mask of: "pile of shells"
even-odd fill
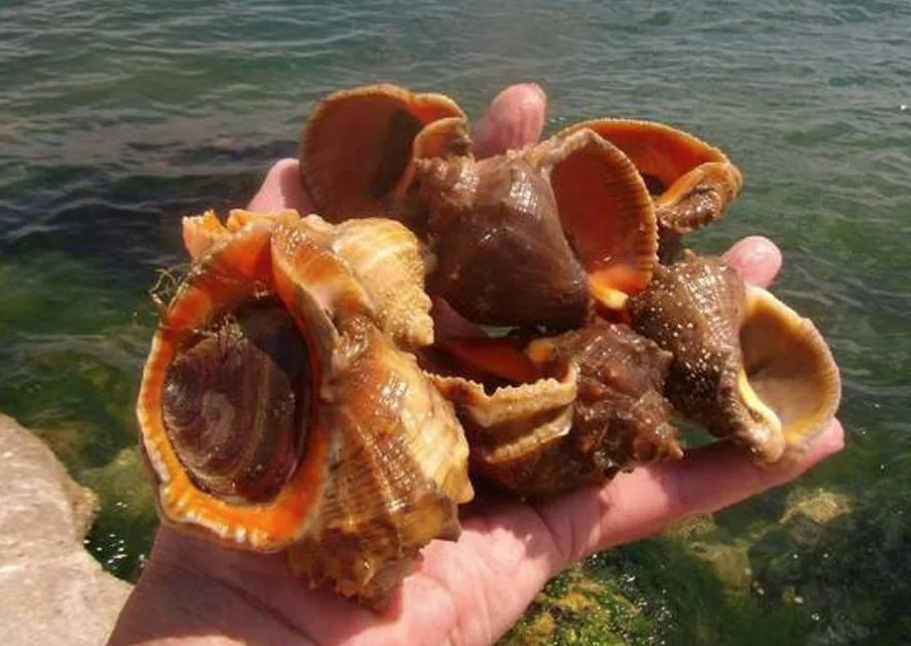
[[[458,539],[458,509],[482,480],[525,499],[553,495],[659,460],[682,458],[674,418],[696,421],[718,437],[731,438],[764,465],[792,459],[833,419],[840,396],[839,372],[817,329],[765,290],[745,283],[719,259],[686,254],[675,263],[681,236],[720,217],[741,189],[742,175],[721,151],[687,134],[654,122],[604,119],[576,124],[537,144],[480,161],[473,157],[465,114],[450,98],[379,84],[327,96],[304,124],[301,142],[302,180],[319,214],[231,212],[224,223],[212,213],[183,219],[184,239],[194,264],[161,317],[143,376],[137,409],[143,443],[164,520],[228,546],[262,552],[286,550],[291,570],[373,605],[383,605],[421,548],[433,539]],[[431,307],[459,314],[458,334],[435,323]]]

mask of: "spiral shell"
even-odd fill
[[[590,129],[623,151],[632,161],[641,173],[654,197],[659,237],[659,256],[664,263],[671,262],[678,252],[681,237],[722,217],[724,211],[737,196],[743,183],[742,173],[721,150],[687,133],[664,124],[640,120],[602,118],[574,124],[560,133],[567,135],[582,129]]]
[[[641,176],[624,153],[589,130],[555,137],[538,145],[483,160],[474,160],[464,115],[438,95],[417,95],[391,85],[365,87],[328,97],[305,123],[301,146],[304,181],[320,211],[331,212],[334,219],[362,216],[367,206],[381,208],[425,238],[438,261],[428,283],[431,295],[444,298],[461,314],[478,323],[502,326],[543,327],[557,332],[586,324],[595,302],[610,309],[621,309],[627,296],[644,288],[657,261],[657,227],[653,205]],[[381,138],[386,154],[372,154]],[[411,127],[395,125],[404,118]],[[336,161],[347,154],[345,165]]]
[[[731,437],[746,447],[759,462],[770,463],[797,458],[808,442],[830,424],[838,408],[841,389],[839,372],[829,349],[816,327],[762,288],[746,285],[733,269],[725,265],[721,259],[688,255],[670,268],[660,267],[648,288],[628,302],[634,328],[674,355],[665,392],[678,411],[720,437]]]
[[[670,417],[671,407],[661,393],[671,356],[652,342],[633,333],[628,327],[599,320],[583,329],[533,340],[519,350],[513,340],[479,339],[451,340],[443,347],[458,360],[449,364],[449,374],[432,374],[432,378],[444,396],[453,401],[471,446],[470,463],[472,473],[522,497],[544,497],[613,477],[618,471],[663,459],[682,457]],[[454,365],[481,381],[452,375]],[[516,377],[525,377],[525,383],[515,383]]]
[[[420,548],[435,537],[454,539],[459,533],[457,506],[473,496],[467,476],[467,443],[452,408],[423,375],[414,356],[400,348],[430,342],[429,327],[402,321],[428,319],[429,299],[414,298],[408,282],[419,292],[422,273],[412,265],[422,257],[415,237],[396,222],[364,220],[335,229],[315,216],[301,219],[293,211],[268,217],[248,217],[239,212],[234,219],[237,230],[220,231],[193,267],[163,317],[145,368],[136,412],[163,520],[231,547],[260,551],[286,550],[292,570],[309,576],[314,585],[331,580],[339,591],[381,605]],[[362,246],[367,245],[381,260],[372,262]],[[389,280],[401,289],[387,290]]]

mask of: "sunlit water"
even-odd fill
[[[551,96],[548,130],[594,115],[636,116],[673,123],[723,148],[745,172],[745,190],[722,224],[693,242],[702,251],[719,251],[743,235],[760,232],[778,241],[787,260],[775,291],[819,325],[834,349],[846,380],[842,417],[848,430],[848,450],[798,482],[717,516],[696,539],[683,533],[608,553],[589,564],[589,573],[637,601],[652,639],[676,643],[901,643],[911,640],[907,608],[911,602],[911,424],[909,247],[911,234],[911,6],[904,0],[671,3],[641,2],[375,2],[311,3],[226,1],[213,4],[72,0],[1,0],[0,5],[0,409],[39,431],[78,478],[102,493],[103,510],[87,546],[117,574],[134,577],[152,532],[147,493],[134,452],[133,399],[155,320],[146,293],[159,268],[185,263],[179,237],[179,217],[206,208],[242,205],[272,160],[293,153],[300,122],[317,99],[329,90],[382,80],[450,94],[475,117],[498,89],[511,82],[536,79]],[[713,558],[692,547],[704,543],[707,551],[734,546],[748,559],[746,588],[734,591]],[[841,500],[844,512],[805,528],[787,515],[796,500]]]

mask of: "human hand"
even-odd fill
[[[467,506],[462,521],[463,533],[457,542],[432,541],[383,614],[376,614],[325,589],[310,589],[307,583],[288,574],[282,555],[259,555],[228,550],[162,526],[151,557],[111,639],[110,645],[163,643],[180,644],[320,644],[325,646],[455,644],[488,646],[511,627],[549,578],[579,559],[600,550],[645,538],[690,515],[712,512],[789,481],[843,447],[843,429],[837,421],[814,440],[800,460],[786,467],[760,467],[728,442],[690,450],[680,462],[645,466],[602,485],[586,487],[546,503],[524,504],[509,499],[486,497]],[[508,88],[496,98],[475,131],[477,155],[491,155],[538,140],[543,126],[546,100],[538,86],[521,85]],[[301,185],[297,160],[288,159],[275,163],[248,208],[267,212],[292,207],[304,213],[314,210]],[[724,257],[747,281],[767,287],[781,267],[781,253],[767,238],[751,237],[737,243]]]

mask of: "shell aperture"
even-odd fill
[[[306,428],[309,422],[310,382],[306,349],[292,318],[271,298],[243,306],[200,335],[180,353],[168,370],[164,385],[163,414],[165,427],[181,461],[201,488],[224,499],[240,502],[257,502],[273,498],[295,470],[306,439]]]

